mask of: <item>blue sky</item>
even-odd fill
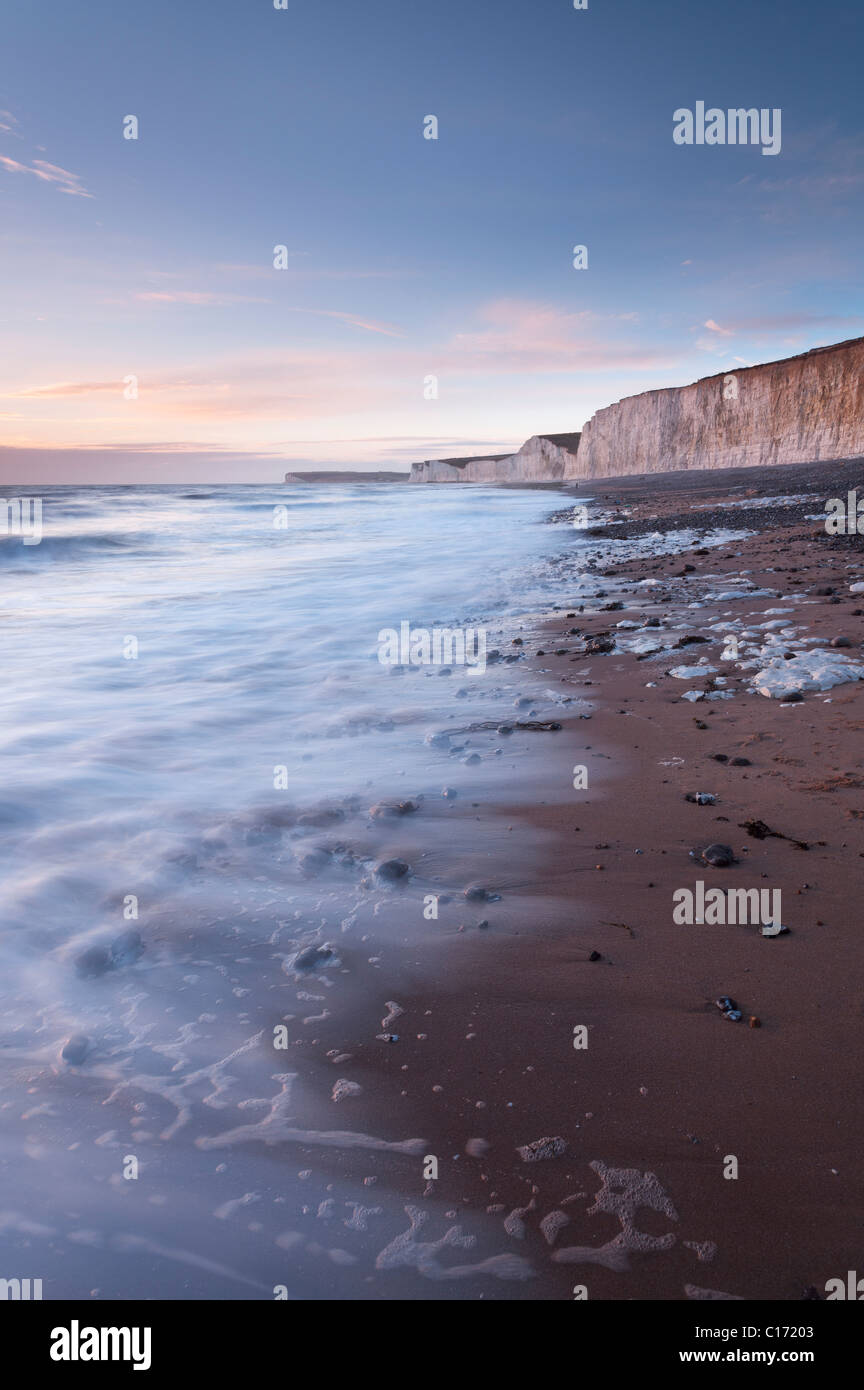
[[[508,449],[532,433],[576,430],[597,409],[627,395],[864,334],[860,229],[864,207],[864,123],[860,76],[864,7],[800,0],[589,0],[588,11],[574,11],[571,0],[290,0],[284,12],[267,0],[126,0],[71,6],[51,1],[6,12],[0,92],[0,475],[15,480],[274,480],[288,467],[405,467],[415,458]],[[757,147],[678,147],[672,140],[674,110],[710,106],[782,109],[782,152],[770,158]],[[139,117],[139,140],[123,140],[123,116]],[[572,269],[572,247],[588,246],[588,270]],[[273,269],[273,246],[288,246],[288,270]],[[425,116],[438,117],[439,140],[423,139]],[[437,376],[438,399],[424,399],[424,378]],[[123,397],[130,375],[139,394]]]

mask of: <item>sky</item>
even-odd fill
[[[510,451],[531,434],[576,431],[597,409],[628,396],[864,334],[861,231],[864,211],[863,5],[847,0],[588,0],[587,10],[559,0],[283,0],[98,0],[7,6],[0,71],[0,482],[269,482],[302,468],[405,469],[416,459]],[[782,111],[779,154],[748,145],[675,143],[675,111],[705,106]],[[573,268],[575,245],[587,247],[587,269]],[[129,115],[138,118],[138,139],[123,138]],[[423,138],[434,115],[438,139]]]

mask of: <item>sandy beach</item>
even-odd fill
[[[5,1057],[10,1079],[5,1240],[16,1269],[37,1265],[51,1298],[168,1299],[799,1301],[858,1267],[862,1117],[856,1104],[862,1008],[857,910],[862,867],[864,685],[861,538],[826,534],[825,502],[856,487],[858,464],[611,480],[556,492],[433,492],[419,518],[406,488],[351,495],[350,506],[374,508],[380,544],[359,563],[331,525],[333,556],[286,573],[276,540],[251,584],[239,559],[259,550],[261,525],[245,494],[146,498],[166,519],[158,544],[210,506],[215,549],[209,582],[220,621],[204,631],[200,575],[142,536],[134,561],[147,588],[157,563],[165,601],[124,611],[123,628],[161,642],[162,664],[96,669],[74,624],[104,566],[104,535],[46,539],[36,551],[83,554],[64,599],[69,635],[50,673],[74,731],[43,729],[91,779],[63,782],[47,812],[28,741],[15,748],[15,862],[9,866]],[[442,585],[431,609],[488,629],[486,668],[381,665],[373,644],[382,622],[417,613],[430,583]],[[147,796],[128,802],[129,719],[151,732]],[[419,569],[411,532],[393,556],[392,535],[439,517],[437,563]],[[351,643],[330,616],[333,567],[351,574]],[[43,719],[38,675],[22,670],[19,722]],[[231,584],[234,651],[225,689],[224,587]],[[717,921],[717,888],[757,914]],[[111,816],[81,818],[94,778]],[[232,736],[213,741],[222,698]],[[400,593],[380,594],[383,563]],[[294,556],[309,525],[299,507]],[[123,925],[127,890],[140,914]],[[45,870],[45,836],[58,858]]]
[[[355,1123],[368,1132],[424,1135],[424,1153],[439,1156],[438,1180],[402,1188],[426,1224],[412,1243],[438,1241],[456,1220],[477,1239],[469,1262],[499,1261],[495,1279],[434,1273],[459,1263],[455,1249],[405,1261],[427,1279],[404,1277],[399,1297],[569,1298],[674,1300],[722,1295],[757,1300],[798,1300],[855,1264],[862,1198],[859,1160],[864,1122],[855,1104],[862,1007],[858,921],[864,779],[857,739],[864,719],[864,686],[851,681],[789,703],[750,692],[748,672],[720,656],[726,642],[715,629],[778,631],[801,652],[800,639],[848,638],[845,656],[860,657],[864,614],[849,586],[860,578],[860,539],[830,538],[814,516],[860,476],[854,465],[818,469],[747,471],[746,476],[673,476],[592,487],[595,504],[625,511],[629,536],[689,526],[759,530],[744,540],[653,559],[595,562],[600,588],[593,602],[521,625],[524,689],[565,691],[559,732],[521,731],[492,736],[520,780],[520,807],[491,796],[422,808],[422,818],[445,819],[452,850],[424,852],[420,818],[387,841],[388,853],[403,853],[426,890],[442,893],[437,921],[420,925],[416,890],[370,912],[370,929],[386,946],[380,997],[399,1005],[397,1045],[368,1039],[368,1006],[358,999],[353,1020],[323,1021],[312,1054],[351,1047],[350,1076],[363,1076],[364,1097],[350,1102]],[[765,938],[758,925],[675,925],[672,893],[699,880],[710,887],[781,889],[784,935]],[[704,867],[689,856],[716,841],[732,848],[734,864]],[[516,1150],[541,1138],[563,1139],[567,1151],[528,1162]],[[392,1274],[379,1252],[367,1296],[393,1297]],[[624,649],[635,634],[658,639],[648,656]],[[728,995],[739,1006],[741,1021],[728,1021],[713,1001]],[[459,854],[459,840],[475,845],[478,819],[485,835],[483,854]],[[500,901],[465,901],[469,883],[481,884]],[[586,655],[585,642],[605,633],[613,649]],[[356,1162],[339,1159],[329,1175],[356,1176]],[[318,1154],[312,1188],[328,1188]],[[577,766],[587,768],[587,788],[572,788]],[[400,1185],[395,1173],[380,1179],[395,1199]],[[803,495],[811,497],[783,507],[763,500]],[[747,832],[745,822],[763,822],[764,839]]]

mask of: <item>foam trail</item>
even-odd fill
[[[197,1147],[207,1150],[251,1142],[262,1142],[268,1145],[290,1142],[345,1149],[359,1148],[421,1156],[427,1148],[427,1141],[421,1138],[395,1142],[390,1142],[364,1134],[347,1131],[313,1131],[294,1127],[289,1124],[288,1108],[291,1104],[291,1090],[297,1074],[276,1074],[273,1078],[281,1083],[282,1090],[271,1102],[270,1113],[255,1124],[242,1125],[215,1136],[200,1136],[195,1140]]]

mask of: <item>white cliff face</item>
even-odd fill
[[[864,339],[856,339],[780,361],[703,379],[687,387],[658,390],[625,399],[596,413],[584,428],[577,455],[569,462],[564,478],[596,478],[660,472],[774,465],[864,456]]]
[[[579,434],[532,436],[513,456],[429,461],[412,465],[411,482],[497,483],[542,482],[676,471],[765,466],[864,456],[864,337],[783,360],[709,377],[688,386],[645,392],[598,411]]]
[[[484,483],[488,484],[505,483],[559,481],[564,478],[567,465],[573,457],[567,449],[548,437],[532,436],[515,455],[508,456],[459,460],[432,460],[412,464],[410,482]]]
[[[485,458],[474,458],[455,461],[445,460],[428,460],[411,465],[410,482],[476,483],[480,482],[491,483],[502,480],[496,470],[501,468],[503,464],[510,462],[510,458],[505,459]]]
[[[512,463],[521,481],[555,481],[564,479],[567,468],[575,463],[576,453],[545,436],[530,437],[513,458]]]

